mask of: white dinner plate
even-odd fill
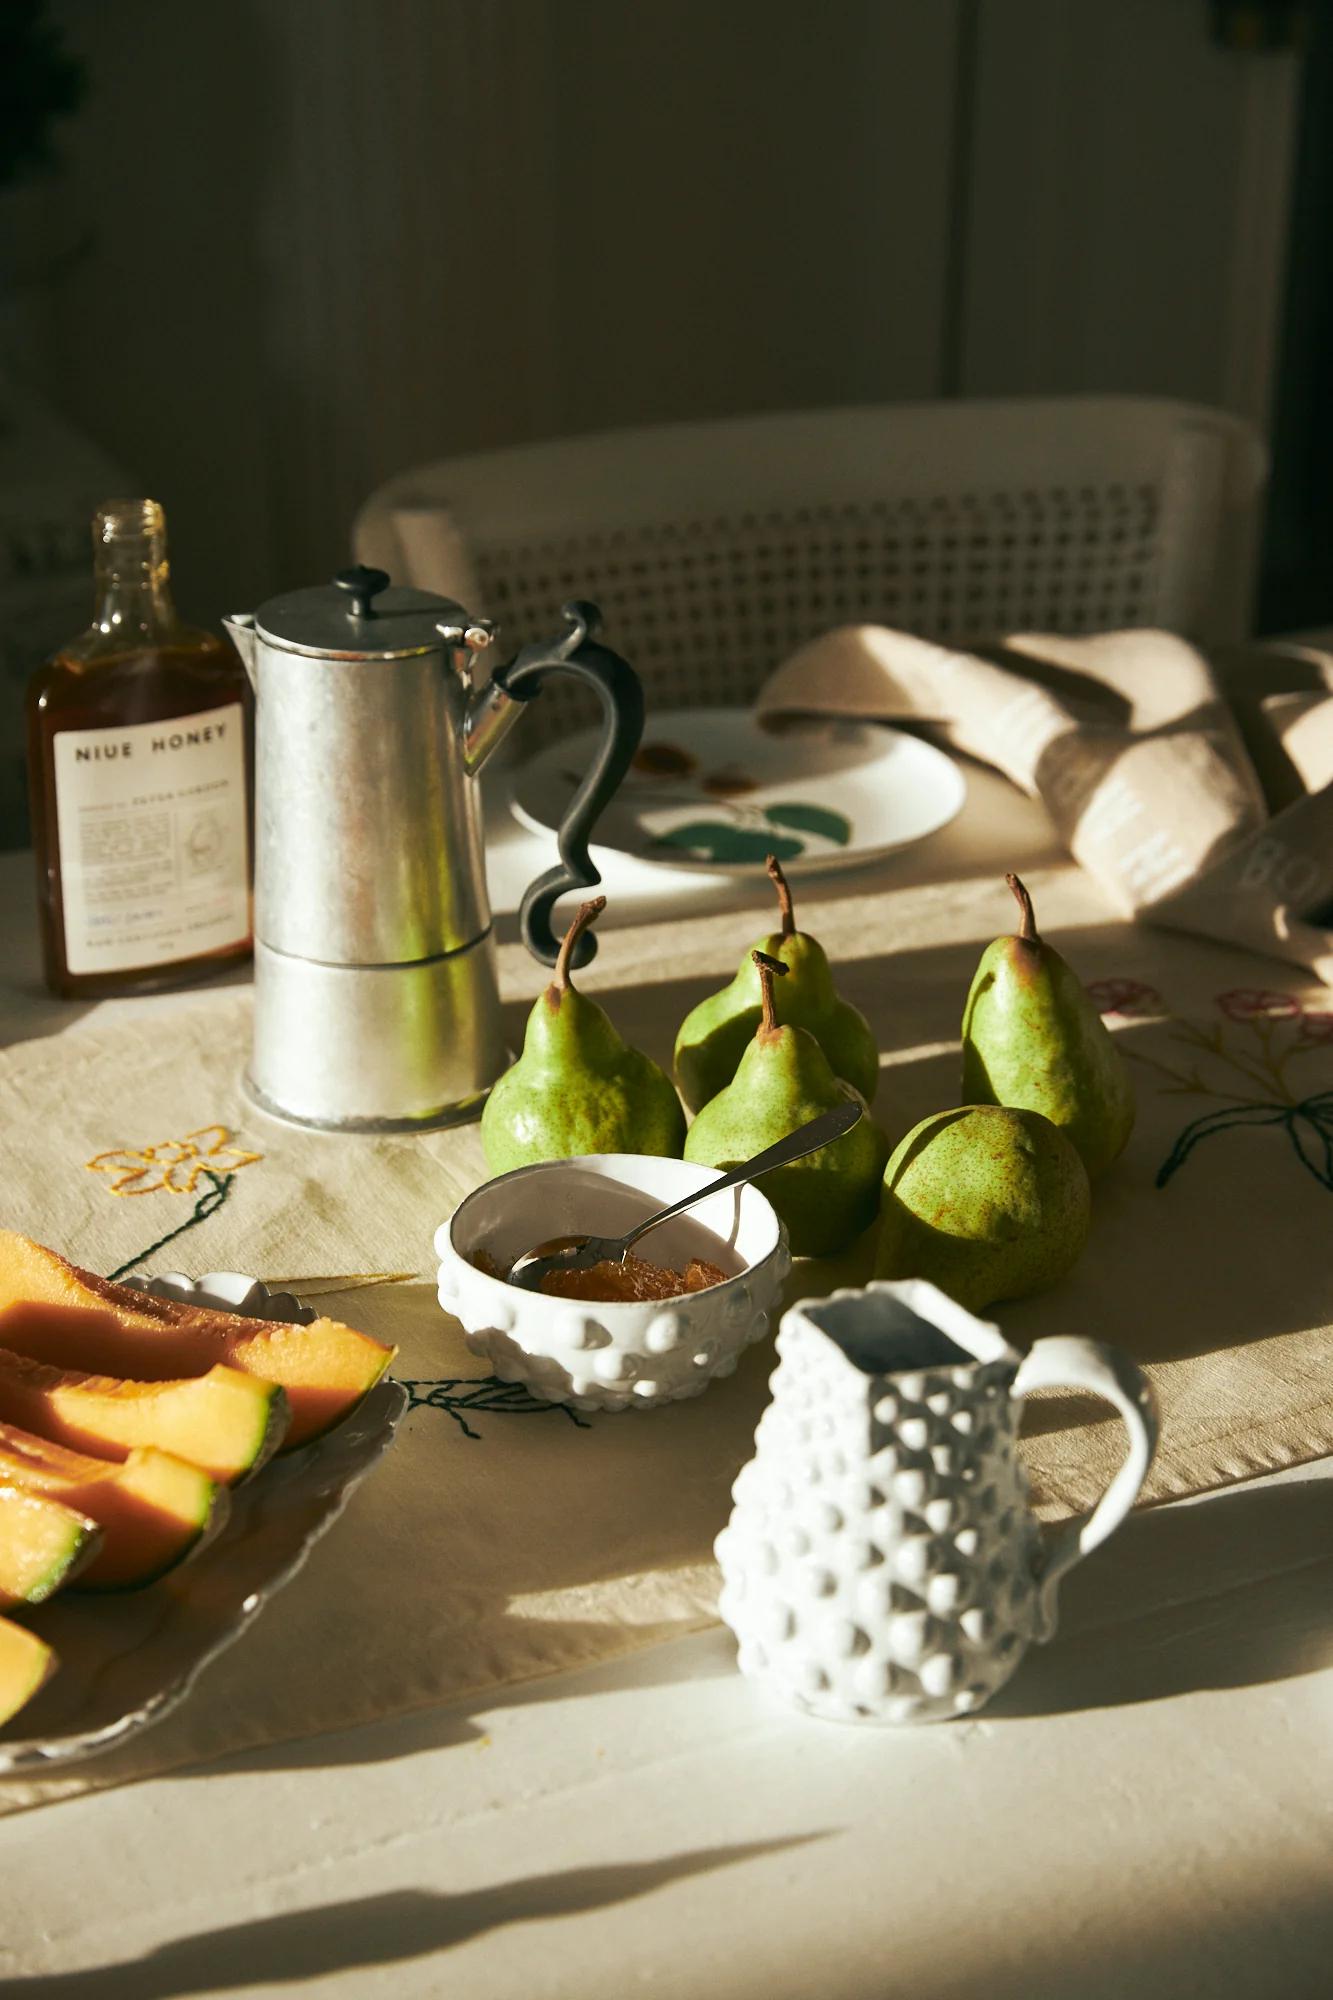
[[[886,725],[852,720],[810,719],[762,725],[750,710],[693,707],[651,717],[629,775],[596,827],[595,845],[651,862],[735,874],[762,874],[766,854],[776,853],[789,873],[803,873],[856,865],[927,837],[954,819],[965,799],[965,781],[959,766],[940,749]],[[557,829],[596,749],[600,731],[590,729],[552,744],[514,775],[511,807],[522,822],[540,833]]]

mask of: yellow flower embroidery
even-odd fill
[[[121,1196],[167,1191],[177,1194],[193,1194],[203,1173],[226,1177],[264,1156],[241,1150],[227,1143],[232,1136],[227,1126],[212,1125],[187,1133],[183,1138],[167,1140],[138,1149],[116,1149],[103,1152],[85,1163],[88,1170],[113,1176],[110,1193]]]

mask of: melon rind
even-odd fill
[[[232,1485],[257,1472],[282,1442],[288,1423],[287,1399],[281,1387],[219,1364],[197,1377],[159,1383],[84,1374],[47,1366],[0,1347],[0,1419],[75,1450],[123,1460],[136,1445],[153,1445],[200,1466],[214,1478]]]
[[[0,1422],[0,1482],[22,1488],[85,1514],[102,1529],[103,1545],[76,1580],[79,1590],[118,1590],[145,1587],[200,1550],[224,1524],[229,1514],[228,1490],[197,1465],[150,1446],[134,1447],[124,1461],[113,1461],[78,1452]]]
[[[60,1502],[3,1481],[0,1474],[0,1610],[21,1604],[40,1604],[90,1564],[102,1546],[104,1535],[96,1521]]]
[[[0,1727],[8,1722],[40,1689],[59,1665],[53,1648],[24,1626],[0,1616]]]
[[[47,1365],[138,1380],[186,1377],[218,1362],[285,1388],[291,1413],[283,1449],[294,1449],[325,1433],[353,1411],[385,1373],[397,1350],[333,1319],[321,1318],[306,1326],[252,1318],[140,1292],[76,1267],[52,1250],[14,1232],[0,1230],[0,1344]]]

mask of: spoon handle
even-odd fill
[[[745,1183],[796,1160],[842,1136],[856,1124],[862,1115],[862,1105],[856,1099],[849,1099],[798,1128],[768,1148],[644,1221],[620,1239],[626,1249],[651,1230],[700,1202],[731,1187]]]

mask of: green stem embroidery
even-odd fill
[[[465,1413],[489,1413],[535,1415],[561,1413],[576,1427],[590,1429],[588,1422],[568,1405],[545,1402],[537,1398],[520,1382],[506,1383],[494,1376],[483,1378],[454,1378],[431,1381],[398,1379],[409,1395],[409,1408],[428,1407],[441,1411],[452,1419],[465,1437],[477,1442],[482,1434],[471,1427]]]
[[[1190,1023],[1178,1020],[1177,1030],[1169,1039],[1205,1050],[1263,1089],[1274,1089],[1289,1101],[1293,1101],[1280,1074],[1270,1060],[1258,1062],[1252,1067],[1249,1060],[1227,1048],[1219,1028],[1209,1035]]]
[[[222,1177],[205,1168],[204,1177],[211,1185],[196,1201],[192,1214],[187,1220],[140,1252],[110,1274],[110,1281],[115,1282],[145,1263],[167,1245],[214,1214],[225,1204],[231,1189],[231,1176]]]
[[[1163,1094],[1183,1093],[1208,1095],[1244,1105],[1262,1101],[1239,1093],[1223,1091],[1205,1083],[1196,1070],[1188,1076],[1140,1050],[1125,1048],[1124,1056],[1172,1079],[1172,1085],[1163,1087]]]
[[[1273,1044],[1274,1021],[1264,1019],[1250,1024],[1255,1031],[1262,1046],[1264,1066],[1272,1078],[1278,1094],[1289,1103],[1295,1103],[1294,1095],[1287,1085],[1284,1072],[1290,1049],[1283,1049],[1275,1054]]]
[[[1203,1139],[1243,1126],[1275,1125],[1284,1128],[1300,1163],[1323,1186],[1333,1193],[1333,1090],[1311,1097],[1294,1106],[1278,1103],[1208,1112],[1183,1129],[1155,1178],[1158,1189],[1164,1188]]]

